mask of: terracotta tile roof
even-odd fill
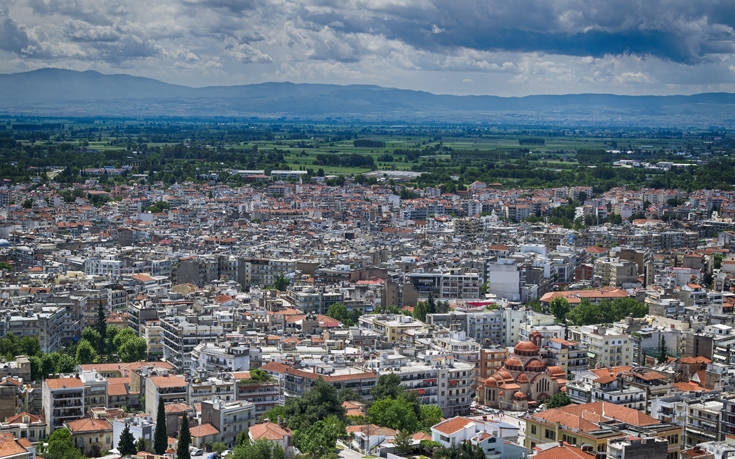
[[[74,433],[91,432],[103,431],[108,430],[112,430],[112,425],[107,420],[90,418],[77,419],[79,420],[68,421],[65,423],[70,432]]]
[[[293,435],[289,429],[285,429],[275,423],[269,422],[259,424],[254,425],[249,428],[250,434],[255,441],[262,439],[274,441],[281,440],[287,436]]]
[[[346,427],[346,433],[361,433],[371,437],[374,436],[381,436],[390,437],[396,435],[396,430],[385,427],[378,426],[374,424],[367,424],[363,425],[355,425]]]
[[[26,412],[21,412],[21,413],[5,418],[5,422],[9,424],[24,423],[23,418],[28,416],[28,423],[42,423],[46,422],[40,416]]]
[[[219,431],[212,425],[207,423],[202,425],[195,426],[190,428],[190,433],[192,438],[210,436],[219,434]]]
[[[18,455],[23,454],[28,452],[24,447],[19,444],[12,434],[6,433],[2,433],[0,436],[0,458],[12,457]]]
[[[555,446],[539,452],[534,455],[534,459],[590,459],[595,457],[594,455],[586,453],[580,449],[566,444],[559,446]]]
[[[165,405],[164,410],[167,414],[174,413],[183,413],[191,410],[193,408],[187,404],[181,403],[170,403]]]
[[[46,383],[49,389],[54,389],[77,388],[83,388],[83,382],[78,378],[71,377],[69,378],[61,378],[47,379]]]
[[[462,417],[456,417],[445,421],[431,428],[443,433],[449,435],[456,432],[470,424],[474,422],[470,419]]]
[[[686,364],[708,364],[712,362],[711,360],[703,356],[697,356],[695,357],[684,357],[679,359],[679,362]]]
[[[708,392],[709,390],[705,388],[694,382],[680,382],[678,383],[672,383],[672,387],[680,391],[685,392]]]
[[[150,377],[151,382],[157,387],[161,388],[182,387],[187,387],[187,382],[183,376],[171,375],[167,375],[165,376],[154,376]]]
[[[128,394],[127,388],[126,388],[125,384],[116,383],[114,384],[108,384],[107,390],[108,396],[123,396]]]
[[[569,428],[574,428],[583,431],[591,431],[599,429],[598,423],[612,419],[632,425],[639,426],[644,426],[660,424],[660,421],[651,417],[640,411],[622,406],[606,402],[597,402],[578,405],[571,405],[560,408],[546,410],[533,416],[546,420],[548,422],[557,422]]]

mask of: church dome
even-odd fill
[[[531,361],[527,363],[525,368],[528,370],[537,371],[539,371],[545,368],[546,366],[545,364],[538,360],[531,360]]]
[[[512,358],[508,358],[505,362],[505,367],[510,368],[514,368],[520,369],[524,368],[522,362],[518,359],[514,357],[510,357]]]
[[[518,391],[514,393],[514,398],[518,400],[523,400],[527,398],[526,394],[520,391]]]
[[[529,341],[521,341],[514,347],[514,351],[516,352],[523,353],[538,352],[539,348],[533,342]]]

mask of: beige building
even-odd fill
[[[630,366],[633,362],[633,347],[630,336],[605,327],[600,325],[586,325],[578,327],[569,327],[568,331],[570,340],[577,342],[581,348],[587,349],[590,367],[603,367]]]
[[[595,260],[593,273],[595,282],[600,285],[605,286],[621,286],[626,284],[638,283],[638,268],[637,264],[631,261],[619,258],[606,257]]]
[[[75,446],[81,450],[86,457],[98,457],[104,452],[112,448],[113,443],[112,438],[113,430],[112,426],[107,420],[90,418],[85,418],[67,422],[66,421],[65,426],[70,432],[74,441]]]
[[[166,375],[162,376],[151,376],[146,379],[145,390],[145,411],[149,416],[156,417],[159,402],[170,403],[188,403],[188,384],[183,376],[173,375]]]

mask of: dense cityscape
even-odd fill
[[[72,170],[37,166],[26,180],[7,181],[0,191],[1,336],[0,427],[3,457],[265,457],[490,457],[724,457],[735,449],[735,360],[734,295],[735,191],[618,186],[599,192],[589,186],[519,188],[478,181],[457,186],[417,186],[421,172],[377,169],[363,174],[324,175],[297,169],[261,170],[228,169],[228,183],[209,170],[195,180],[169,184],[152,179],[134,163]],[[614,159],[615,168],[650,167],[634,159]],[[677,164],[654,160],[650,169],[669,169]],[[73,175],[73,183],[54,180]]]
[[[0,459],[735,459],[735,0],[1,0],[0,5]]]

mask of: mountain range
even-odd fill
[[[47,68],[22,73],[0,74],[0,115],[147,117],[188,117],[281,118],[298,120],[449,122],[576,125],[647,126],[656,127],[712,126],[731,127],[735,124],[735,93],[706,93],[691,95],[653,96],[629,96],[608,94],[535,95],[520,97],[439,95],[427,92],[365,85],[298,84],[285,82],[227,86],[192,87],[170,84],[153,79],[123,74],[104,74],[97,72]]]

